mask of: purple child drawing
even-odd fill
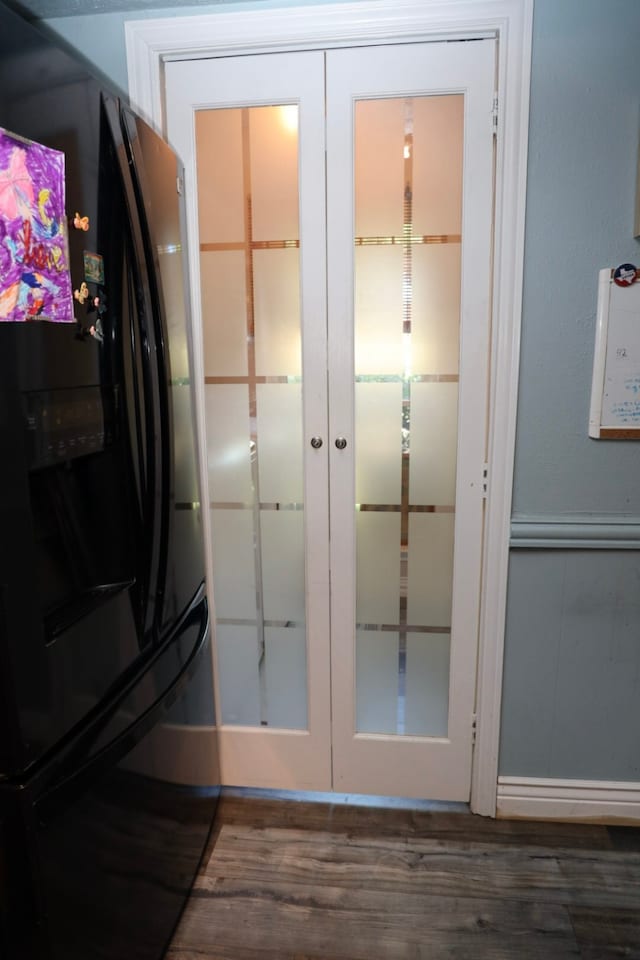
[[[60,152],[15,136],[0,128],[0,321],[47,320],[57,322],[74,322],[66,230],[64,178],[64,155]]]

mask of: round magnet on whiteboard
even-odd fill
[[[638,275],[637,269],[633,264],[625,263],[616,268],[613,273],[613,280],[618,286],[627,287],[632,285],[635,281]]]

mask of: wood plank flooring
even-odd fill
[[[640,959],[640,828],[488,820],[465,813],[402,810],[254,798],[221,798],[208,853],[166,960],[446,960],[563,960],[570,957],[588,960]]]

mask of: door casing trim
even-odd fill
[[[494,36],[497,40],[496,88],[498,100],[496,154],[495,231],[493,269],[492,339],[487,462],[488,468],[475,719],[476,731],[470,802],[473,812],[493,817],[496,813],[501,696],[520,343],[533,0],[363,0],[298,7],[266,7],[259,10],[243,8],[212,14],[125,22],[125,35],[130,97],[135,108],[157,129],[165,131],[163,100],[164,61],[359,45],[475,39]]]

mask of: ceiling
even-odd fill
[[[120,11],[128,11],[135,12],[143,10],[167,7],[178,8],[182,6],[190,7],[227,2],[230,0],[189,0],[185,2],[178,0],[8,0],[8,4],[31,19],[44,19],[69,16],[87,15]]]

